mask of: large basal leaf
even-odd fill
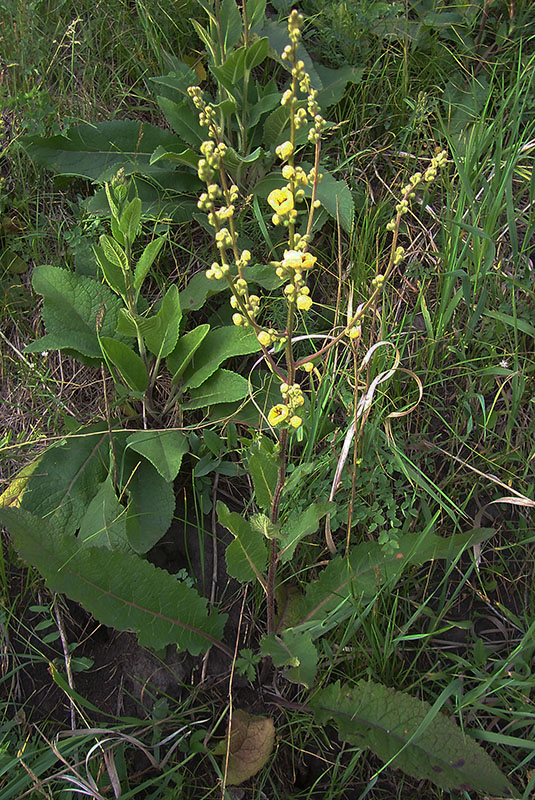
[[[208,612],[207,601],[199,596],[197,592],[165,571],[136,556],[103,548],[80,547],[78,540],[73,535],[59,536],[53,524],[20,509],[0,509],[0,521],[11,533],[16,548],[24,560],[36,567],[45,578],[51,591],[61,592],[81,604],[100,622],[120,630],[135,631],[142,646],[160,649],[172,643],[194,655],[204,652],[212,645],[221,646],[226,615]]]
[[[192,110],[189,104],[186,100],[176,103],[164,97],[159,96],[157,100],[169,124],[180,137],[182,141],[198,150],[200,145],[204,140],[206,136],[204,129],[200,126],[198,112]],[[178,143],[175,141],[174,148],[184,149],[182,142]]]
[[[210,331],[195,352],[191,361],[183,375],[184,388],[196,389],[208,379],[225,360],[231,357],[253,353],[261,349],[257,338],[252,328],[243,328],[232,325],[219,328]]]
[[[23,137],[23,144],[32,159],[38,163],[60,174],[79,176],[101,182],[109,181],[122,167],[127,175],[137,172],[158,175],[159,170],[158,166],[150,166],[150,156],[158,146],[171,147],[176,141],[175,134],[144,122],[129,120],[115,120],[92,124],[84,124],[71,128],[66,134],[49,137],[29,136]]]
[[[370,749],[382,760],[416,778],[429,780],[444,789],[456,791],[479,791],[495,797],[510,798],[517,796],[516,791],[482,748],[478,745],[450,719],[426,703],[399,691],[367,681],[360,681],[354,685],[342,685],[338,682],[317,693],[310,703],[319,724],[326,724],[332,719],[337,727],[340,738],[357,746]]]
[[[230,402],[244,398],[248,394],[249,388],[248,381],[240,375],[225,369],[219,369],[198,388],[190,391],[190,400],[181,404],[184,409],[191,409],[204,408],[219,403],[225,403]]]
[[[352,548],[347,558],[335,557],[320,574],[318,580],[307,585],[306,594],[303,604],[304,615],[300,624],[308,625],[316,623],[312,635],[316,638],[334,626],[338,625],[354,611],[355,603],[368,603],[375,597],[378,591],[387,587],[391,589],[400,578],[407,565],[418,565],[437,558],[454,558],[467,547],[477,544],[493,535],[494,529],[478,529],[446,539],[429,533],[406,535],[400,539],[398,552],[387,555],[377,542],[364,542]]]
[[[101,547],[124,552],[132,552],[126,533],[126,508],[119,503],[111,476],[109,474],[89,504],[84,514],[78,535],[78,540],[81,546],[92,547]]]
[[[183,456],[189,449],[188,440],[181,431],[167,430],[142,430],[131,434],[127,440],[127,447],[139,453],[149,460],[158,471],[162,478],[167,482],[173,481],[179,473]]]
[[[100,335],[105,336],[114,336],[119,313],[122,306],[121,300],[106,286],[90,277],[82,276],[54,266],[42,265],[35,268],[32,283],[34,290],[44,298],[42,316],[48,335],[25,348],[25,352],[38,352],[45,349],[45,345],[50,349],[72,349],[92,358],[103,359],[97,336],[97,318],[100,325]]]
[[[44,453],[37,468],[28,480],[21,502],[21,508],[39,517],[48,519],[58,533],[74,533],[78,528],[92,499],[98,491],[108,472],[109,437],[104,424],[99,424],[86,429],[78,435],[67,438],[53,446]]]
[[[218,500],[217,507],[218,521],[232,533],[235,539],[227,548],[226,553],[227,568],[229,575],[243,582],[252,581],[256,578],[262,585],[266,584],[262,575],[267,566],[267,549],[266,540],[260,531],[251,525],[240,513],[230,512],[224,503]]]
[[[176,499],[172,483],[164,479],[149,461],[128,449],[125,456],[125,473],[123,484],[129,497],[126,528],[128,540],[132,548],[138,553],[142,554],[147,552],[159,541],[169,528],[174,514]]]

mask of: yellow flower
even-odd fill
[[[289,424],[294,428],[298,428],[302,424],[302,420],[299,416],[295,415],[294,415],[289,419]]]
[[[312,299],[307,295],[300,295],[297,299],[297,307],[298,309],[306,312],[310,309],[313,303]]]
[[[282,265],[288,268],[292,268],[296,270],[305,270],[313,267],[317,259],[317,258],[309,253],[304,253],[300,251],[292,250],[286,250],[284,254],[284,258],[282,262]]]
[[[275,151],[278,156],[283,160],[289,157],[292,153],[294,148],[290,141],[286,141],[278,146]]]
[[[269,204],[278,216],[283,216],[289,213],[294,207],[293,196],[286,186],[282,188],[273,190],[269,195],[267,199]]]
[[[257,334],[257,338],[260,344],[266,347],[270,345],[272,340],[270,334],[266,331],[262,330]]]
[[[277,404],[269,411],[268,416],[268,421],[270,425],[277,425],[286,420],[289,414],[288,406],[281,404]]]

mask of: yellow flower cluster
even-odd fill
[[[295,429],[301,426],[302,422],[302,417],[295,412],[304,405],[304,396],[299,384],[296,383],[291,386],[283,382],[280,387],[283,403],[275,405],[268,413],[268,420],[269,424],[276,426],[286,421],[289,426]]]

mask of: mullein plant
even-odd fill
[[[404,258],[404,248],[398,245],[400,225],[420,184],[429,185],[447,161],[444,150],[433,157],[425,173],[415,173],[403,188],[395,215],[386,227],[393,235],[389,254],[383,270],[372,280],[367,299],[353,312],[350,307],[345,326],[331,336],[321,349],[300,360],[295,359],[294,344],[299,313],[309,312],[314,305],[307,279],[311,272],[319,267],[317,257],[310,253],[315,210],[321,206],[316,189],[323,176],[320,171],[321,140],[326,124],[317,101],[318,92],[311,84],[311,78],[298,54],[304,17],[294,8],[288,18],[289,43],[280,56],[291,68],[291,85],[282,94],[280,104],[289,111],[289,138],[275,148],[285,185],[270,192],[267,201],[273,212],[272,225],[285,228],[287,233],[282,260],[269,262],[283,285],[282,293],[286,308],[286,326],[283,331],[262,324],[262,302],[259,296],[251,292],[243,270],[253,260],[249,249],[240,250],[235,222],[236,205],[239,199],[239,188],[228,179],[223,163],[227,148],[216,108],[206,100],[200,86],[189,86],[188,93],[199,113],[199,124],[207,130],[207,137],[200,147],[202,156],[198,163],[198,177],[207,187],[198,200],[198,208],[207,214],[208,223],[213,227],[218,257],[206,272],[207,279],[226,281],[231,293],[232,320],[235,326],[253,328],[268,365],[279,381],[281,400],[268,411],[267,421],[278,436],[278,477],[270,508],[270,523],[275,526],[279,518],[279,506],[286,475],[289,436],[302,426],[305,399],[298,372],[310,373],[329,350],[345,339],[357,344],[361,336],[361,321],[367,311],[375,305],[388,278]],[[275,574],[278,558],[276,536],[270,542],[269,570],[266,585],[268,634],[274,630]],[[314,164],[307,173],[296,161],[296,132],[308,125],[308,143],[314,147]],[[296,230],[299,210],[308,211],[305,233]],[[282,368],[273,359],[273,351],[284,349],[286,367]],[[305,189],[310,188],[308,209],[305,205]]]

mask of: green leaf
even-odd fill
[[[150,242],[145,248],[141,256],[136,265],[134,272],[134,288],[136,292],[136,300],[143,283],[166,238],[167,237],[163,236]]]
[[[266,5],[266,0],[247,0],[246,5],[247,17],[250,29],[251,29],[258,25],[264,21]]]
[[[278,106],[280,102],[280,92],[273,92],[260,97],[251,110],[248,116],[248,127],[253,128],[259,121],[263,114],[270,112]]]
[[[320,574],[318,580],[308,584],[303,605],[304,615],[300,624],[315,624],[316,629],[311,632],[314,638],[339,624],[353,612],[356,603],[365,604],[374,599],[380,589],[392,588],[399,579],[407,565],[414,564],[419,565],[436,558],[455,558],[465,549],[489,538],[495,532],[491,529],[477,529],[445,539],[424,531],[421,535],[410,534],[400,538],[398,552],[388,555],[377,542],[364,542],[352,548],[347,558],[335,557]]]
[[[198,387],[212,375],[222,362],[231,357],[249,354],[261,350],[260,345],[253,330],[249,328],[243,328],[232,325],[211,330],[206,336],[196,351],[183,376],[184,387],[193,389]]]
[[[207,601],[199,596],[197,592],[165,571],[136,556],[103,548],[81,547],[75,536],[59,536],[53,524],[19,509],[0,509],[0,523],[5,525],[11,533],[15,546],[22,558],[40,571],[52,591],[61,592],[82,605],[100,622],[120,630],[135,631],[142,646],[161,649],[172,643],[194,655],[204,652],[212,645],[221,645],[226,616],[207,611]]]
[[[226,553],[227,568],[229,575],[242,582],[250,582],[256,578],[262,586],[265,586],[265,581],[262,575],[267,566],[267,549],[266,540],[262,533],[254,528],[241,514],[231,511],[219,500],[217,506],[218,521],[232,533],[235,539],[227,548]]]
[[[149,376],[146,368],[141,358],[124,343],[111,337],[101,336],[100,341],[102,349],[107,361],[114,365],[119,372],[126,385],[132,390],[143,394],[147,388],[149,380]]]
[[[131,338],[137,337],[138,333],[143,337],[158,330],[160,326],[157,315],[147,316],[136,314],[132,314],[124,307],[120,312],[117,327],[117,333]]]
[[[284,48],[288,43],[288,30],[287,25],[271,18],[267,20],[262,28],[262,34],[268,37],[271,50],[270,55],[281,64],[286,71],[291,72],[292,66],[290,62],[281,60],[281,54]],[[299,59],[304,62],[306,72],[309,74],[312,87],[320,91],[323,87],[321,79],[316,71],[314,63],[302,42],[299,43]]]
[[[162,537],[167,531],[172,522],[176,501],[172,482],[165,480],[148,460],[139,457],[127,449],[126,456],[126,464],[125,479],[122,484],[129,496],[126,525],[126,530],[129,543],[136,552],[142,554],[148,552]]]
[[[320,503],[313,503],[306,508],[303,512],[293,512],[282,526],[279,547],[279,554],[281,562],[284,563],[292,559],[297,544],[304,538],[315,533],[318,529],[320,520],[329,513],[333,513],[336,508],[336,504],[331,502],[322,502]]]
[[[190,399],[182,404],[182,408],[186,409],[190,409],[204,408],[213,404],[230,402],[244,398],[248,394],[249,388],[248,381],[240,375],[225,369],[218,369],[215,373],[198,388],[190,391]]]
[[[242,83],[245,72],[246,49],[244,46],[237,49],[228,56],[222,65],[218,66],[211,65],[210,70],[219,84],[225,88],[233,97],[239,97],[238,85]]]
[[[65,134],[51,137],[27,136],[22,138],[23,145],[32,159],[60,174],[79,176],[100,182],[110,181],[120,168],[124,169],[126,175],[137,173],[158,175],[159,167],[150,167],[150,156],[158,146],[171,147],[176,141],[175,134],[144,122],[129,120],[114,120],[95,124],[84,124],[73,127]]]
[[[166,430],[143,430],[129,435],[126,446],[139,453],[149,460],[158,471],[165,481],[170,482],[174,480],[180,471],[183,455],[188,452],[189,446],[187,438],[180,431]]]
[[[320,724],[326,724],[332,719],[337,727],[340,738],[359,747],[369,748],[382,760],[416,778],[429,780],[444,789],[459,792],[477,791],[499,797],[515,797],[516,792],[483,749],[478,745],[449,718],[427,703],[385,686],[361,680],[355,684],[342,684],[338,682],[320,691],[309,701]]]
[[[280,635],[273,634],[263,637],[261,645],[261,656],[271,656],[275,667],[288,667],[284,672],[284,677],[293,682],[301,684],[309,688],[313,685],[317,669],[318,655],[309,633],[298,632],[288,629]]]
[[[339,102],[344,96],[346,87],[348,83],[360,83],[364,72],[364,68],[347,65],[334,69],[316,63],[315,67],[323,85],[323,89],[318,93],[317,100],[321,109],[325,111],[331,106]]]
[[[115,264],[108,260],[101,246],[94,246],[93,251],[106,281],[112,290],[124,299],[127,295],[125,274],[123,270]]]
[[[273,443],[265,437],[261,437],[249,450],[248,465],[248,469],[252,479],[255,491],[255,497],[257,504],[267,512],[271,511],[273,499],[278,479],[278,462],[273,452]]]
[[[483,315],[499,321],[513,328],[518,330],[535,339],[535,326],[531,323],[524,319],[501,312],[493,310],[494,311],[484,311]]]
[[[244,157],[231,147],[228,147],[223,158],[223,166],[228,170],[231,175],[235,176],[239,171],[243,172],[243,168],[255,163],[265,156],[265,151],[260,147],[258,147],[248,155]]]
[[[352,196],[347,184],[343,180],[339,181],[334,178],[332,174],[322,168],[321,170],[323,177],[317,187],[316,195],[327,212],[334,220],[339,219],[341,227],[348,233],[351,233],[354,217],[354,204]],[[310,186],[305,187],[305,194],[310,197],[312,189]],[[303,169],[310,169],[312,165],[302,163]]]
[[[100,322],[100,334],[105,335],[113,335],[116,328],[119,311],[122,306],[121,300],[109,289],[98,281],[85,276],[81,276],[58,267],[43,265],[35,268],[32,283],[34,290],[44,298],[42,316],[48,335],[46,339],[49,349],[71,349],[93,358],[103,359],[96,331],[98,318]],[[25,352],[37,352],[44,349],[39,343],[34,343],[25,348]]]
[[[172,384],[177,383],[210,329],[209,325],[205,323],[197,327],[180,338],[172,353],[166,359],[167,367],[172,375]]]
[[[207,299],[227,289],[226,281],[220,281],[206,278],[206,271],[202,270],[194,275],[189,281],[185,289],[181,291],[180,296],[181,307],[185,312],[197,310],[203,306]]]
[[[183,164],[191,167],[197,169],[199,158],[198,153],[191,148],[184,148],[183,144],[179,142],[172,147],[166,147],[158,146],[150,158],[150,163],[153,164],[165,159],[175,163]]]
[[[159,310],[155,316],[156,324],[151,330],[146,332],[144,336],[147,347],[153,354],[161,358],[170,355],[176,346],[179,334],[179,329],[182,316],[180,306],[178,289],[175,285],[171,285],[164,296]]]
[[[238,42],[243,32],[243,24],[242,17],[235,0],[222,0],[219,11],[221,28],[221,34],[225,52],[221,54],[224,58],[225,53],[229,52],[234,45]]]
[[[197,75],[190,65],[185,64],[175,57],[171,56],[171,63],[166,65],[166,67],[171,67],[171,71],[165,75],[149,78],[149,82],[159,86],[163,86],[167,92],[165,96],[176,102],[188,97],[187,92],[188,87],[195,85],[198,81]],[[163,54],[165,61],[169,61]]]
[[[100,423],[81,430],[77,435],[62,440],[48,449],[41,458],[38,468],[29,478],[21,501],[21,508],[37,516],[48,519],[58,533],[73,534],[79,527],[92,499],[105,479],[108,471],[108,447],[109,437],[105,424]]]
[[[105,234],[100,237],[100,245],[107,260],[120,269],[124,273],[128,272],[129,266],[125,251],[123,249],[113,238]]]
[[[121,232],[129,237],[130,242],[134,241],[138,233],[142,212],[142,205],[139,197],[134,197],[125,207],[120,216],[119,225]]]
[[[289,132],[290,122],[290,115],[287,106],[279,106],[272,111],[264,122],[263,135],[263,141],[270,144],[273,148],[284,141],[287,137],[287,132]],[[283,181],[278,181],[279,186],[285,185]]]
[[[182,140],[197,150],[206,137],[204,129],[200,126],[198,112],[191,110],[189,103],[185,100],[179,103],[176,103],[164,97],[159,96],[157,101],[171,127],[179,135]],[[182,144],[175,141],[173,148]]]
[[[263,37],[258,39],[246,49],[245,64],[246,69],[250,71],[261,64],[268,55],[269,49],[269,41],[267,37]]]
[[[126,508],[119,503],[111,477],[109,474],[89,504],[84,514],[78,535],[78,540],[81,546],[88,547],[101,547],[116,551],[131,552],[131,548],[126,535]]]

